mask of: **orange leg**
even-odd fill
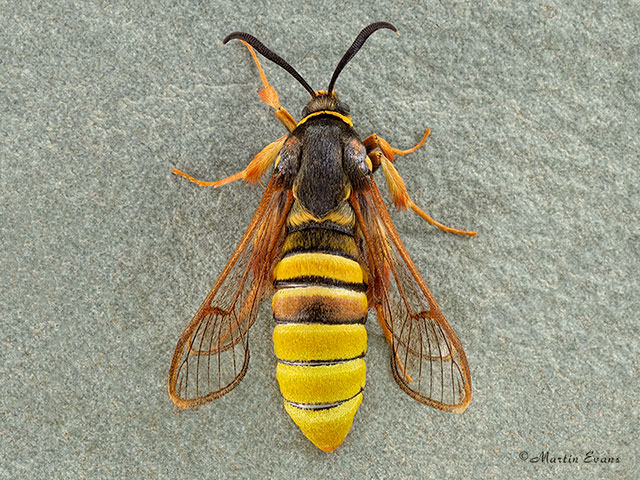
[[[388,142],[387,142],[376,134],[372,134],[365,139],[363,143],[367,149],[367,154],[378,148],[379,148],[390,161],[394,161],[396,155],[403,156],[414,152],[424,145],[431,132],[430,129],[426,129],[424,136],[420,142],[410,149],[402,150],[391,147]]]
[[[454,234],[472,236],[476,236],[478,232],[472,231],[467,231],[455,229],[444,225],[438,222],[432,218],[428,215],[416,205],[413,201],[409,200],[411,209],[415,212],[422,218],[430,224],[437,227],[442,230]]]
[[[176,168],[175,167],[172,171],[173,174],[182,176],[188,180],[198,185],[203,187],[214,186],[216,182],[204,181],[199,180]]]
[[[216,188],[240,179],[244,180],[253,185],[259,182],[262,176],[273,162],[281,149],[286,139],[286,135],[275,141],[269,144],[253,158],[249,165],[242,171],[220,180],[214,182],[199,180],[175,168],[173,169],[172,173],[181,176],[198,185],[204,187],[214,186]],[[256,54],[250,45],[243,41],[242,42],[248,49],[258,69],[264,87],[258,93],[262,101],[276,110],[275,115],[278,120],[280,120],[289,132],[293,131],[297,125],[297,123],[288,111],[280,105],[278,95],[274,87],[270,85],[263,70]]]
[[[175,168],[173,169],[173,173],[184,177],[190,181],[204,187],[213,186],[216,188],[240,179],[244,180],[251,185],[255,185],[261,178],[277,157],[288,135],[286,135],[271,143],[264,148],[256,155],[245,169],[230,176],[214,182],[204,181],[198,180]]]
[[[262,101],[276,110],[275,115],[281,122],[289,132],[293,131],[297,125],[297,123],[288,111],[280,105],[278,95],[274,87],[268,83],[268,81],[256,54],[251,46],[243,41],[241,42],[248,48],[259,71],[260,76],[264,86],[258,93]]]
[[[415,212],[422,218],[430,224],[439,228],[444,231],[455,234],[473,236],[477,234],[475,231],[466,231],[448,227],[436,221],[419,208],[410,198],[403,180],[393,163],[396,155],[403,156],[414,152],[424,144],[430,133],[430,129],[427,129],[422,139],[418,144],[411,148],[406,150],[402,150],[391,147],[384,139],[375,134],[368,136],[363,142],[367,150],[368,155],[374,168],[382,166],[390,195],[393,203],[400,209],[406,210],[410,207]],[[381,150],[374,151],[377,147]]]

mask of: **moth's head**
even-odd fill
[[[343,56],[333,74],[326,91],[314,91],[295,69],[284,60],[251,35],[243,32],[233,32],[223,40],[223,45],[232,39],[239,39],[249,45],[266,58],[277,64],[289,72],[311,95],[311,101],[307,104],[302,113],[303,118],[312,113],[324,110],[334,111],[344,115],[349,115],[349,107],[339,100],[334,90],[335,83],[339,75],[348,62],[353,58],[371,34],[380,29],[389,29],[398,33],[397,29],[391,24],[387,22],[376,22],[366,27],[360,32],[351,46]]]
[[[317,91],[314,96],[304,108],[302,111],[302,119],[315,112],[322,111],[334,111],[345,116],[350,116],[350,109],[347,104],[339,100],[337,93],[333,91],[329,92],[325,91]]]

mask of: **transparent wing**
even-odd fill
[[[391,363],[394,377],[400,387],[416,400],[442,410],[458,412],[464,411],[470,402],[472,396],[471,381],[467,359],[459,340],[440,309],[413,263],[399,237],[375,182],[371,179],[370,185],[351,199],[367,246],[366,257],[368,269],[372,277],[372,296],[379,320],[392,347]]]
[[[265,192],[250,224],[236,249],[201,306],[178,340],[169,370],[169,394],[175,405],[181,408],[189,408],[223,396],[235,387],[246,373],[249,359],[248,332],[255,319],[261,301],[270,288],[272,266],[284,237],[284,223],[293,199],[290,192],[277,188],[272,178]]]

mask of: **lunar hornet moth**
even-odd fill
[[[270,179],[250,224],[208,295],[178,340],[169,370],[169,395],[178,408],[190,408],[221,397],[237,386],[247,371],[249,359],[249,333],[262,300],[272,296],[274,349],[277,360],[276,375],[288,414],[311,442],[324,451],[332,451],[342,444],[364,397],[367,342],[365,323],[369,309],[374,309],[385,337],[390,344],[392,373],[401,389],[420,402],[444,411],[463,412],[472,400],[472,389],[468,363],[460,342],[416,268],[399,237],[373,175],[381,166],[392,203],[400,209],[411,209],[428,222],[445,231],[466,236],[476,233],[449,228],[433,220],[412,201],[394,163],[396,157],[410,154],[425,144],[429,130],[415,147],[401,151],[374,133],[361,140],[354,128],[349,106],[339,99],[333,87],[341,71],[374,32],[380,29],[398,30],[388,22],[376,22],[363,29],[337,65],[326,91],[314,91],[293,67],[251,35],[239,31],[228,35],[223,43],[236,38],[246,45],[256,64],[264,86],[259,92],[260,98],[275,110],[275,116],[289,132],[260,151],[244,170],[217,182],[202,182],[178,170],[173,171],[200,185],[218,187],[240,179],[254,185],[273,167]],[[312,95],[298,122],[280,103],[276,91],[268,82],[255,51],[288,71]]]

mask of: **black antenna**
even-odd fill
[[[288,72],[311,94],[312,98],[315,98],[316,93],[295,69],[288,63],[278,55],[273,52],[257,39],[253,36],[244,32],[233,32],[226,37],[223,41],[223,45],[225,44],[230,40],[235,39],[239,39],[244,41],[253,47],[258,52],[265,57],[283,68]]]
[[[327,89],[328,94],[332,92],[338,76],[346,65],[355,55],[363,45],[370,35],[376,31],[384,28],[392,30],[397,33],[399,33],[395,26],[387,22],[375,22],[366,27],[360,32],[351,46],[344,55],[337,66]]]

